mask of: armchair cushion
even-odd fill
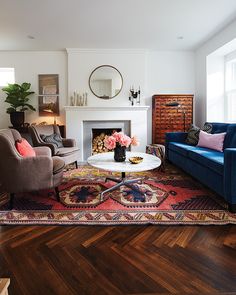
[[[55,156],[52,158],[53,162],[53,174],[56,174],[60,172],[64,169],[65,165],[65,163],[63,159],[59,157]]]
[[[79,150],[78,147],[62,147],[64,148],[59,148],[56,154],[58,156],[66,156],[75,152]]]
[[[16,148],[19,153],[22,157],[34,157],[36,156],[36,152],[35,151],[32,147],[28,142],[28,141],[23,138],[21,140],[17,140],[15,144],[16,146]]]
[[[61,135],[53,133],[55,134],[48,135],[40,134],[41,139],[46,143],[50,143],[54,145],[58,148],[64,147],[63,146]]]

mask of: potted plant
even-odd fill
[[[10,120],[13,126],[14,127],[18,127],[23,125],[24,123],[24,111],[29,110],[36,111],[36,110],[32,105],[28,103],[30,95],[36,93],[32,91],[30,91],[31,84],[25,82],[20,85],[18,84],[10,84],[2,89],[7,95],[5,102],[9,103],[11,107],[7,108],[7,113],[11,114],[10,115]]]

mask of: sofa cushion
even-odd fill
[[[74,153],[74,152],[79,150],[78,147],[65,147],[61,148],[58,148],[57,154],[55,155],[60,156],[66,156],[72,154],[70,153]]]
[[[171,142],[169,144],[169,149],[173,151],[177,152],[182,155],[185,156],[187,156],[189,151],[193,151],[197,148],[194,146],[188,145],[183,143]]]
[[[205,123],[202,129],[194,125],[191,125],[191,127],[188,131],[188,134],[186,140],[184,141],[188,144],[196,146],[199,140],[199,134],[201,130],[202,130],[208,133],[211,133],[213,127],[211,123]]]
[[[225,133],[208,134],[208,133],[201,130],[199,136],[199,141],[197,145],[199,147],[203,147],[211,149],[216,151],[223,152],[223,149],[224,141],[226,133],[224,132]]]
[[[213,170],[219,174],[223,175],[224,169],[224,153],[218,152],[210,149],[202,148],[195,148],[195,150],[193,151],[189,151],[188,157],[194,160],[200,164],[205,166]]]

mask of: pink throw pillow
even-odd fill
[[[226,133],[210,134],[206,132],[200,130],[199,139],[197,146],[212,149],[218,151],[223,152],[223,146],[224,140]]]
[[[15,144],[16,146],[16,148],[19,153],[22,157],[35,157],[36,155],[36,154],[33,148],[32,147],[28,142],[28,141],[23,138],[21,140],[17,140]]]

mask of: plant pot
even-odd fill
[[[117,162],[124,162],[126,158],[126,148],[125,146],[117,145],[116,146],[114,149],[114,160]]]
[[[24,123],[25,116],[24,112],[11,112],[10,115],[10,120],[13,127],[21,127]]]

